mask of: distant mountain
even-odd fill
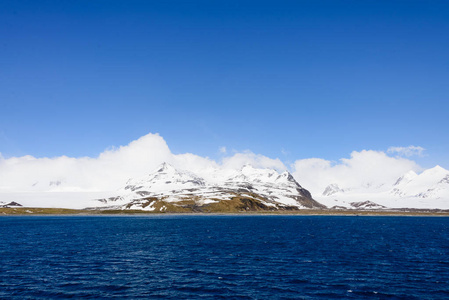
[[[330,196],[340,192],[344,192],[346,191],[342,189],[337,185],[339,184],[329,184],[325,189],[322,194],[324,196]]]
[[[391,192],[393,194],[402,197],[432,198],[437,199],[444,197],[446,197],[449,202],[449,171],[439,166],[434,167],[434,168],[426,170],[418,175],[414,172],[410,172],[399,178]]]
[[[368,201],[379,206],[377,208],[402,208],[449,209],[449,171],[437,165],[436,167],[426,170],[419,174],[410,171],[401,176],[393,183],[386,183],[375,186],[368,184],[361,186],[346,187],[342,188],[335,184],[331,184],[326,187],[321,195],[317,200],[331,208],[354,208],[352,204],[358,201]],[[372,204],[371,208],[376,207]]]
[[[2,201],[0,201],[0,207],[5,208],[18,207],[22,207],[22,205],[18,203],[13,201],[8,203],[6,203]]]
[[[368,201],[355,202],[351,202],[346,205],[340,206],[342,205],[335,205],[329,208],[332,209],[347,209],[366,210],[376,210],[387,209],[387,207],[378,204],[367,200]]]
[[[142,178],[129,180],[123,189],[119,191],[117,196],[99,200],[103,208],[136,209],[151,211],[159,211],[182,212],[186,211],[209,212],[226,212],[272,210],[294,210],[306,208],[324,208],[325,206],[314,200],[309,192],[298,183],[288,171],[281,174],[274,170],[266,169],[258,169],[248,165],[239,170],[226,171],[220,170],[215,170],[207,174],[207,178],[201,177],[191,172],[178,170],[165,162],[153,172]]]

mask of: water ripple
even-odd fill
[[[144,217],[0,217],[0,299],[71,298],[101,298],[220,299],[341,299],[444,299],[449,297],[449,219],[445,218],[256,216],[249,217],[231,216],[152,216]]]

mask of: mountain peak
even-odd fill
[[[322,194],[324,196],[330,196],[337,193],[341,193],[345,191],[339,187],[338,184],[334,183],[329,185],[325,188],[325,189]]]
[[[436,165],[436,166],[430,169],[428,169],[429,171],[438,172],[445,172],[449,173],[449,171],[439,165]]]
[[[170,164],[166,162],[163,162],[158,168],[156,172],[159,173],[164,173],[172,171],[176,171],[176,169]]]
[[[409,171],[397,179],[397,180],[394,185],[395,186],[396,186],[402,183],[408,183],[414,179],[418,177],[418,174],[412,170]]]
[[[278,178],[286,178],[287,181],[295,182],[296,184],[296,181],[291,173],[287,171],[284,171],[284,172],[280,174]]]
[[[420,177],[425,177],[429,176],[434,177],[443,177],[448,174],[449,174],[449,171],[445,169],[438,165],[435,166],[435,167],[426,170],[420,174]]]

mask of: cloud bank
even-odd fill
[[[141,177],[153,171],[163,162],[167,162],[178,168],[192,171],[200,174],[216,168],[239,168],[248,163],[260,168],[274,168],[281,171],[286,169],[285,165],[278,159],[273,159],[247,151],[223,158],[222,162],[218,163],[208,158],[189,153],[181,154],[173,154],[163,138],[157,134],[148,134],[124,146],[110,149],[105,151],[95,158],[86,157],[76,158],[64,156],[52,158],[36,158],[31,156],[15,157],[5,159],[0,155],[0,192],[57,191],[106,191],[115,190],[123,186],[129,178]]]
[[[314,158],[298,160],[293,164],[293,174],[296,179],[316,195],[320,195],[329,184],[338,184],[339,187],[345,189],[356,189],[360,187],[368,188],[373,187],[378,188],[387,185],[391,186],[398,178],[408,171],[412,170],[417,172],[421,170],[420,166],[411,160],[399,157],[390,157],[385,152],[369,150],[358,151],[352,152],[350,158],[345,158],[341,159],[337,162],[333,162],[319,158]]]
[[[0,154],[0,192],[36,192],[57,191],[62,192],[91,191],[112,191],[122,187],[129,178],[141,177],[153,171],[163,162],[167,162],[178,168],[192,171],[201,175],[218,168],[225,169],[238,169],[246,164],[250,164],[258,168],[271,168],[280,171],[289,170],[279,158],[271,158],[248,151],[236,153],[230,156],[225,156],[219,161],[189,153],[181,154],[173,154],[164,139],[157,134],[148,134],[124,146],[106,150],[97,157],[89,157],[75,158],[65,156],[50,158],[37,158],[30,156],[3,158]],[[413,161],[402,157],[391,157],[386,153],[381,151],[364,150],[359,152],[352,152],[350,158],[344,158],[337,162],[333,162],[319,158],[299,159],[290,166],[292,173],[299,183],[316,195],[320,194],[329,183],[337,183],[340,187],[345,188],[363,185],[381,185],[395,180],[400,176],[410,170],[420,171],[420,167]],[[412,146],[404,149],[421,153],[423,148]],[[396,147],[388,153],[409,153]]]

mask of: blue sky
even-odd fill
[[[78,1],[0,1],[0,152],[4,157],[31,155],[38,157],[69,156],[95,156],[110,146],[124,145],[150,132],[161,134],[175,154],[189,152],[213,158],[220,158],[219,148],[241,151],[248,150],[288,162],[313,156],[336,161],[355,150],[369,149],[386,151],[390,146],[419,146],[426,149],[423,156],[413,158],[426,168],[438,164],[449,169],[448,110],[449,76],[449,2],[444,1]]]

